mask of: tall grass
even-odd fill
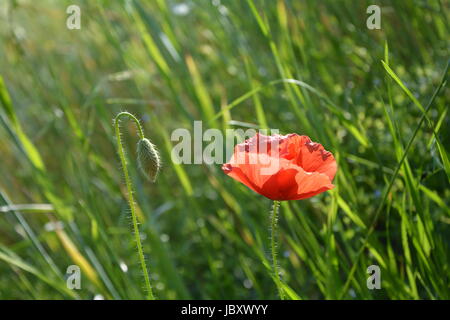
[[[171,161],[171,131],[178,128],[192,129],[194,120],[202,120],[204,128],[277,128],[280,132],[306,134],[335,154],[339,168],[333,190],[308,200],[283,202],[279,209],[278,261],[285,297],[297,299],[449,299],[450,252],[449,248],[450,200],[448,147],[450,143],[448,110],[447,63],[449,56],[449,10],[447,1],[322,1],[259,0],[237,1],[91,1],[1,1],[0,6],[0,299],[90,299],[99,295],[109,299],[145,299],[140,262],[136,257],[127,202],[127,191],[123,185],[112,122],[115,115],[125,109],[139,116],[146,132],[160,149],[163,166],[156,185],[151,185],[139,175],[137,166],[130,161],[129,173],[135,187],[136,211],[155,296],[160,299],[279,298],[272,274],[270,251],[270,202],[224,175],[218,165],[178,165]],[[78,3],[82,11],[82,30],[66,29],[66,7]],[[65,279],[67,266],[77,263],[82,273],[82,290],[68,290]],[[378,3],[382,8],[381,30],[366,29],[366,7]],[[366,285],[368,265],[380,265],[382,290],[369,290]],[[138,136],[133,127],[123,138],[125,145],[133,147]]]

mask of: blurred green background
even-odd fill
[[[0,299],[144,299],[143,281],[133,241],[125,190],[111,121],[119,111],[128,110],[141,119],[147,136],[158,146],[164,164],[156,184],[149,183],[136,171],[135,148],[138,136],[132,123],[123,126],[131,176],[135,187],[143,244],[156,297],[163,299],[278,299],[275,284],[270,275],[269,234],[270,201],[224,175],[218,165],[175,165],[170,159],[170,133],[177,128],[191,129],[194,120],[202,120],[205,128],[278,128],[282,134],[294,132],[312,137],[335,155],[339,168],[333,190],[307,200],[282,203],[280,217],[279,263],[289,299],[449,299],[449,247],[450,201],[448,149],[449,143],[449,90],[443,87],[422,122],[423,112],[440,82],[449,57],[449,2],[444,0],[416,1],[284,0],[112,1],[0,0],[0,234]],[[66,268],[74,263],[82,268],[81,290],[66,289]],[[366,8],[373,3],[382,7],[381,30],[368,30]],[[73,3],[81,8],[81,30],[68,30],[66,8]],[[374,264],[380,266],[382,290],[368,290],[366,268]],[[419,129],[403,162],[402,157],[415,130]],[[302,82],[283,82],[278,79],[295,79]]]

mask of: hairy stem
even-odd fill
[[[115,121],[115,130],[117,142],[118,151],[127,188],[128,194],[128,201],[131,212],[133,226],[135,239],[137,247],[138,254],[141,266],[144,277],[147,294],[147,298],[150,300],[154,300],[154,298],[145,260],[140,236],[134,200],[131,180],[129,176],[125,154],[121,138],[120,126],[119,124],[120,118],[125,116],[132,119],[135,123],[138,129],[139,135],[142,140],[144,136],[143,130],[140,124],[138,119],[133,115],[127,112],[121,112],[116,116]]]
[[[280,276],[279,268],[277,260],[277,250],[278,228],[278,214],[279,210],[280,202],[275,200],[273,203],[273,207],[271,215],[271,249],[273,269],[274,277],[280,299],[284,301],[284,292],[282,288],[282,284]]]

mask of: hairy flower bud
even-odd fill
[[[138,163],[140,169],[144,176],[146,176],[151,182],[155,182],[158,173],[160,168],[160,159],[159,154],[154,144],[153,144],[146,138],[139,140],[137,147]]]

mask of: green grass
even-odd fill
[[[0,299],[90,299],[99,294],[108,299],[142,299],[146,297],[140,261],[137,257],[127,197],[112,121],[118,112],[128,110],[140,119],[147,137],[159,147],[163,165],[155,185],[140,176],[134,151],[139,136],[131,122],[123,122],[123,136],[136,203],[136,212],[154,296],[161,299],[278,299],[278,291],[271,264],[270,218],[271,202],[224,175],[218,165],[176,165],[169,157],[174,144],[169,137],[175,128],[192,129],[194,120],[203,120],[203,128],[274,128],[285,134],[293,132],[307,135],[335,154],[339,167],[333,190],[307,200],[280,203],[278,257],[286,299],[450,299],[450,235],[449,89],[446,85],[449,50],[449,2],[444,0],[421,1],[277,0],[217,1],[187,1],[191,11],[186,15],[174,15],[173,6],[179,1],[105,1],[9,0],[0,4]],[[77,264],[82,270],[82,290],[67,290],[65,276],[68,265]],[[381,30],[366,29],[366,7],[378,3],[382,8]],[[71,4],[81,5],[81,30],[66,29],[66,7]],[[368,290],[366,267],[375,264],[381,267],[382,290]]]

